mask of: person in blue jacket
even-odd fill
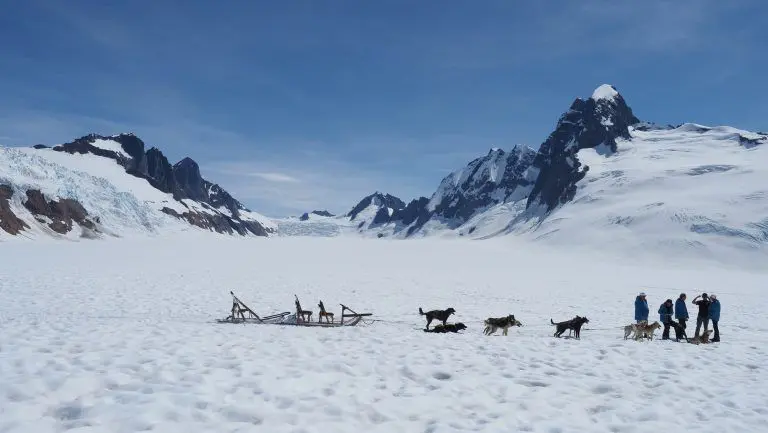
[[[649,309],[646,298],[646,293],[642,292],[636,297],[635,304],[635,317],[636,323],[646,322],[647,324],[649,313]]]
[[[667,299],[659,308],[658,312],[660,316],[660,320],[664,325],[662,337],[663,340],[669,340],[670,324],[674,313],[673,308],[673,302],[671,299]]]
[[[689,316],[685,302],[687,297],[685,293],[681,293],[679,297],[676,301],[674,307],[675,317],[683,330],[687,329],[686,328],[686,322],[689,318]]]
[[[710,297],[711,302],[709,308],[708,314],[713,326],[714,332],[714,336],[711,342],[719,342],[720,338],[718,324],[720,316],[721,307],[720,303],[715,294],[711,294]]]

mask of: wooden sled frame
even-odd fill
[[[302,309],[301,304],[297,296],[295,294],[295,321],[292,322],[284,320],[293,313],[285,312],[264,317],[261,317],[245,304],[231,291],[233,302],[230,315],[223,319],[218,320],[219,323],[242,323],[273,324],[291,326],[320,327],[332,327],[355,326],[365,317],[371,316],[373,313],[359,313],[343,304],[339,304],[342,308],[340,319],[338,322],[321,322],[323,316],[318,314],[318,322],[311,322],[312,311]]]
[[[273,323],[281,321],[291,314],[290,312],[284,312],[264,317],[263,318],[258,315],[249,307],[245,304],[230,290],[233,300],[231,314],[224,319],[219,320],[220,323],[259,323],[263,324],[268,323]]]

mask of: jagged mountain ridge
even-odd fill
[[[704,251],[724,245],[740,248],[765,250],[768,243],[767,190],[760,188],[768,179],[760,165],[752,162],[766,157],[768,135],[726,127],[712,127],[689,123],[663,126],[639,120],[614,86],[602,85],[587,99],[577,98],[559,119],[555,128],[537,151],[516,145],[511,151],[527,149],[514,165],[516,175],[499,184],[497,176],[479,173],[499,173],[499,151],[495,149],[444,178],[431,198],[422,197],[411,202],[408,212],[399,209],[379,223],[355,227],[360,234],[403,238],[436,234],[447,236],[465,236],[481,239],[512,233],[540,240],[578,239],[585,243],[598,239],[610,247],[612,240],[603,236],[618,229],[632,231],[633,236],[618,231],[614,236],[634,242],[664,248],[674,245]],[[736,206],[722,209],[710,198],[716,196]],[[708,191],[698,191],[704,180],[714,186]],[[675,185],[653,191],[647,185]],[[697,202],[686,197],[706,194]],[[745,179],[737,183],[730,183],[738,177]],[[386,213],[374,210],[383,217]]]
[[[72,141],[52,147],[37,145],[32,148],[1,148],[8,165],[14,160],[38,176],[25,183],[18,179],[25,178],[26,172],[5,176],[0,173],[0,185],[4,185],[10,196],[4,200],[3,212],[10,221],[11,215],[10,203],[15,201],[17,212],[28,213],[26,224],[43,224],[43,230],[62,235],[67,234],[74,226],[63,215],[46,209],[56,209],[61,207],[60,203],[76,202],[86,215],[89,209],[71,197],[82,193],[75,188],[56,185],[65,179],[78,177],[78,174],[63,173],[72,168],[108,175],[113,187],[130,189],[142,201],[154,204],[157,211],[189,225],[224,234],[267,236],[275,231],[274,223],[248,209],[221,187],[203,178],[196,162],[186,157],[173,166],[158,148],[153,147],[146,151],[144,142],[133,134],[121,134],[110,136],[90,134]],[[77,222],[81,229],[93,231],[87,236],[94,236],[113,231],[108,227],[98,227],[82,220]],[[98,188],[98,181],[85,177],[91,194]],[[122,177],[136,178],[148,183],[148,188]],[[43,193],[35,183],[47,184],[47,193]],[[28,203],[47,203],[47,208],[41,205],[31,209]],[[33,201],[28,194],[44,198]],[[136,211],[144,218],[146,209]],[[154,227],[154,225],[141,223],[142,227]],[[91,206],[99,208],[99,204],[91,202]],[[103,163],[112,160],[112,165]]]
[[[606,84],[598,87],[589,99],[576,98],[568,110],[560,118],[555,129],[537,151],[528,146],[516,145],[508,152],[497,148],[491,149],[488,154],[470,162],[467,166],[446,176],[430,199],[419,198],[413,201],[408,212],[395,208],[394,212],[384,208],[394,208],[390,205],[379,207],[371,224],[360,224],[359,230],[378,229],[389,223],[388,232],[406,237],[419,233],[432,222],[442,228],[455,229],[486,209],[504,203],[527,199],[527,208],[542,203],[547,213],[574,197],[577,182],[583,178],[589,167],[582,167],[576,154],[584,148],[598,148],[600,152],[609,155],[616,151],[616,139],[630,139],[628,128],[640,122],[615,88]],[[348,215],[354,215],[369,205],[368,201],[373,195],[365,198]],[[404,208],[402,200],[397,199],[398,205]]]

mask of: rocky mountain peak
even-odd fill
[[[380,209],[386,209],[399,210],[405,208],[406,204],[402,200],[395,196],[377,191],[376,192],[362,199],[347,215],[351,220],[355,220],[358,214],[370,206],[374,206]]]
[[[622,96],[612,85],[601,85],[593,93],[592,97],[585,100],[578,98],[573,102],[569,110],[561,116],[555,129],[541,146],[532,166],[540,170],[538,178],[528,199],[527,206],[544,205],[547,211],[572,199],[576,190],[576,183],[586,175],[588,166],[582,168],[577,156],[578,150],[586,148],[594,148],[601,154],[609,155],[617,151],[617,138],[630,139],[629,127],[640,122]]]
[[[181,192],[184,197],[199,201],[206,201],[207,195],[203,183],[203,179],[200,173],[199,165],[192,158],[186,157],[173,166],[173,172]]]

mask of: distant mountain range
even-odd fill
[[[612,85],[600,85],[588,99],[577,98],[560,117],[554,130],[537,150],[520,144],[507,151],[495,148],[444,178],[430,197],[419,197],[407,203],[397,197],[379,191],[365,197],[344,216],[311,219],[303,224],[324,224],[321,234],[353,232],[366,236],[406,238],[432,235],[469,237],[480,239],[513,233],[530,237],[572,243],[579,239],[609,243],[620,240],[636,244],[673,245],[703,249],[707,243],[731,244],[740,248],[766,248],[768,239],[768,135],[726,127],[709,127],[697,124],[659,125],[638,119],[620,93]],[[298,230],[288,220],[280,222],[281,231],[311,235],[310,225]],[[328,230],[328,224],[339,225],[338,231]]]
[[[198,164],[188,157],[172,165],[157,147],[146,148],[145,143],[133,134],[105,136],[92,134],[54,147],[12,148],[0,147],[0,239],[48,236],[71,238],[160,234],[169,231],[199,231],[238,236],[334,236],[350,234],[367,237],[406,238],[433,236],[483,239],[510,234],[556,243],[642,246],[706,251],[725,245],[744,251],[768,251],[768,134],[722,126],[712,127],[697,124],[661,125],[639,120],[614,86],[601,84],[588,99],[576,98],[537,150],[521,144],[506,150],[495,148],[442,179],[431,197],[420,197],[407,201],[380,191],[367,195],[343,215],[334,215],[326,210],[313,210],[297,218],[271,219],[252,211],[218,185],[202,177]]]

